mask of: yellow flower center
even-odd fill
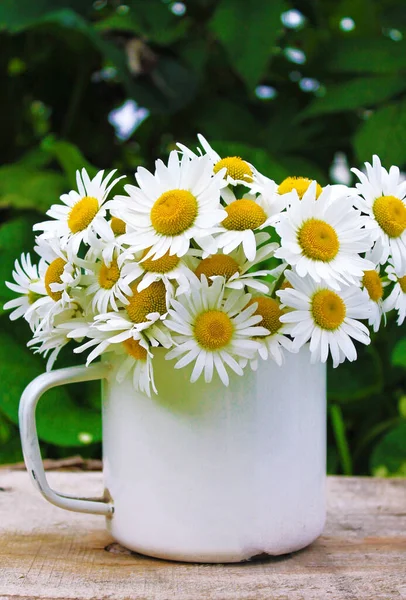
[[[68,217],[68,225],[72,233],[76,233],[82,231],[88,227],[96,215],[99,209],[99,203],[97,198],[85,196],[72,207]]]
[[[137,281],[131,287],[133,295],[128,297],[129,303],[126,307],[126,310],[129,317],[134,323],[144,323],[148,314],[157,312],[161,315],[167,312],[166,299],[166,288],[162,281],[158,281],[153,283],[147,288],[138,293],[137,288]]]
[[[240,157],[235,156],[231,157],[227,157],[220,160],[215,164],[213,169],[214,173],[218,173],[222,168],[226,167],[226,176],[228,176],[235,180],[247,181],[252,181],[252,171],[248,163],[243,160]]]
[[[113,287],[120,277],[120,270],[117,264],[117,260],[113,260],[109,267],[103,262],[100,269],[98,277],[99,284],[101,288],[109,290]]]
[[[125,340],[122,344],[127,354],[131,356],[137,360],[146,360],[147,356],[147,352],[145,348],[141,345],[139,341],[132,338],[128,338],[130,339]]]
[[[263,224],[267,219],[266,214],[260,205],[253,200],[244,198],[243,199],[237,200],[225,207],[228,216],[222,221],[222,225],[229,230],[242,231],[250,229],[252,230],[257,228]]]
[[[278,190],[278,194],[284,194],[289,192],[295,189],[297,192],[300,199],[301,199],[309,187],[313,180],[305,177],[296,177],[288,177],[279,185]],[[318,198],[322,192],[322,188],[318,182],[316,185],[316,198]]]
[[[402,292],[406,294],[406,275],[404,276],[399,278],[398,281],[400,285]]]
[[[41,295],[30,290],[29,290],[27,295],[28,299],[28,303],[31,305],[35,303],[37,300],[41,298]]]
[[[208,278],[212,276],[222,276],[227,280],[235,274],[241,272],[238,263],[230,256],[221,254],[217,254],[208,257],[202,260],[196,269],[195,273],[199,279],[204,275]],[[209,285],[212,283],[209,279]]]
[[[144,261],[140,263],[145,270],[145,271],[162,274],[170,272],[178,266],[180,259],[177,255],[170,256],[168,251],[165,255],[158,259],[151,258]],[[150,248],[149,248],[144,251],[143,256],[145,256],[149,252]]]
[[[285,278],[281,286],[280,287],[281,290],[289,289],[293,289],[293,287],[291,283],[286,279]]]
[[[373,208],[373,213],[378,223],[383,230],[389,237],[394,238],[401,236],[406,228],[406,207],[403,201],[393,196],[381,196],[374,201]]]
[[[364,271],[364,275],[362,280],[363,286],[367,289],[369,296],[374,302],[378,302],[383,296],[383,287],[381,279],[378,273],[374,270]]]
[[[305,256],[314,260],[328,262],[334,259],[338,252],[340,246],[337,234],[333,227],[324,221],[315,218],[311,218],[304,222],[297,234],[297,240]]]
[[[216,310],[209,310],[200,314],[196,319],[194,327],[194,332],[195,338],[200,346],[205,349],[211,351],[219,350],[228,344],[232,339],[234,328],[231,320],[226,313]]]
[[[150,216],[152,225],[157,233],[167,236],[174,236],[179,235],[191,227],[195,220],[198,213],[198,205],[196,197],[187,190],[179,189],[175,189],[163,193],[155,202],[151,210]]]
[[[273,335],[278,332],[282,325],[280,317],[283,313],[277,300],[263,296],[261,297],[255,297],[250,300],[249,305],[256,303],[259,303],[254,315],[262,315],[262,320],[256,325],[268,329],[270,333],[269,335]]]
[[[121,219],[116,217],[112,217],[110,221],[110,225],[113,232],[116,236],[125,234],[126,230],[126,223]]]
[[[62,291],[53,292],[49,286],[53,283],[62,283],[61,277],[64,271],[64,268],[67,263],[61,258],[57,258],[50,263],[45,273],[44,281],[46,290],[48,295],[55,301],[59,301],[62,296]]]
[[[346,314],[346,307],[344,302],[340,296],[331,290],[324,289],[315,293],[312,299],[311,310],[314,321],[320,328],[330,331],[337,329],[344,321]]]

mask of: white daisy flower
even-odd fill
[[[276,362],[280,367],[284,361],[284,349],[293,352],[294,350],[292,341],[286,335],[291,327],[287,324],[281,322],[280,318],[284,313],[278,300],[267,296],[255,296],[250,300],[249,304],[256,304],[256,309],[254,315],[260,315],[262,318],[258,325],[263,327],[269,331],[268,336],[258,337],[257,340],[260,344],[258,351],[259,356],[264,360],[270,358]],[[257,370],[258,364],[258,359],[256,357],[249,362],[253,371]]]
[[[128,196],[118,196],[108,206],[127,223],[126,242],[136,250],[150,249],[145,258],[162,258],[168,251],[170,256],[176,255],[182,257],[188,252],[192,238],[203,248],[215,251],[212,235],[217,231],[217,226],[226,215],[220,204],[220,190],[224,184],[221,173],[213,176],[210,160],[206,157],[190,159],[185,154],[180,162],[177,151],[170,153],[167,167],[161,160],[157,161],[154,175],[142,167],[138,168],[136,176],[139,187],[130,185],[124,186]]]
[[[198,139],[206,156],[210,159],[214,173],[217,173],[225,169],[223,176],[226,181],[227,185],[234,185],[241,184],[246,185],[252,181],[252,177],[255,169],[250,163],[237,156],[230,156],[223,158],[213,149],[203,135],[198,134]],[[202,150],[198,147],[198,155],[181,143],[176,144],[182,152],[190,158],[194,158],[203,154]]]
[[[316,199],[320,196],[323,190],[320,184],[315,180],[310,179],[306,177],[293,176],[288,177],[280,183],[277,190],[279,195],[289,195],[289,201],[286,197],[286,202],[290,203],[290,197],[297,197],[301,200],[307,191],[313,182],[316,187],[315,191]]]
[[[368,322],[369,325],[373,327],[373,331],[377,332],[380,328],[382,317],[385,317],[384,303],[383,302],[384,288],[388,283],[383,281],[380,275],[380,270],[379,265],[374,269],[365,271],[361,282],[362,286],[366,293],[371,309],[371,313]]]
[[[42,283],[45,288],[46,294],[39,299],[37,303],[37,312],[41,319],[37,327],[42,329],[50,326],[54,317],[62,311],[69,308],[74,308],[77,304],[77,293],[80,288],[82,276],[80,268],[72,263],[67,251],[62,249],[57,238],[44,239],[40,237],[36,239],[35,251],[40,255],[43,272]]]
[[[375,154],[372,164],[365,163],[366,174],[355,168],[351,169],[361,181],[356,186],[359,197],[355,200],[360,209],[369,216],[366,226],[375,244],[373,251],[373,257],[376,263],[383,264],[391,257],[396,270],[401,271],[406,269],[406,181],[402,181],[398,167],[392,166],[389,171],[382,167],[379,159]]]
[[[346,286],[340,291],[336,291],[324,283],[317,283],[309,276],[303,278],[291,271],[286,271],[285,276],[292,285],[293,289],[286,288],[275,293],[280,297],[283,307],[294,309],[280,316],[281,322],[291,325],[286,331],[293,337],[293,352],[298,350],[310,339],[311,362],[326,362],[329,352],[332,356],[334,368],[346,359],[353,361],[358,357],[351,337],[366,345],[370,343],[369,329],[356,319],[369,319],[371,310],[363,292],[357,286]]]
[[[113,260],[114,256],[122,252],[124,241],[124,236],[126,232],[126,223],[121,219],[112,215],[108,223],[114,235],[114,237],[108,240],[102,238],[98,238],[92,241],[92,250],[97,255],[101,253],[104,262],[108,267]]]
[[[406,269],[400,272],[396,271],[393,265],[389,265],[386,270],[389,280],[395,282],[395,284],[389,296],[384,301],[384,309],[386,313],[394,309],[398,312],[397,325],[402,325],[406,317]]]
[[[228,204],[225,208],[228,216],[221,222],[221,230],[216,236],[216,242],[219,248],[223,249],[224,254],[229,254],[241,244],[243,248],[245,255],[249,261],[254,261],[256,256],[257,248],[255,234],[265,228],[274,225],[278,222],[281,216],[281,212],[285,207],[285,200],[276,194],[276,185],[273,181],[273,192],[270,185],[266,194],[256,195],[249,193],[242,199],[236,199],[233,194],[233,201]]]
[[[186,292],[190,286],[190,279],[192,274],[192,270],[197,264],[197,260],[194,255],[202,253],[195,250],[189,250],[188,254],[181,258],[176,255],[170,255],[168,251],[160,258],[146,258],[149,252],[149,248],[139,253],[130,248],[119,257],[118,265],[127,262],[123,268],[123,272],[130,274],[134,279],[138,279],[137,287],[137,291],[141,292],[155,282],[162,281],[167,289],[171,291],[176,284],[176,295]]]
[[[33,338],[28,342],[27,346],[34,348],[34,352],[48,357],[46,368],[47,372],[51,370],[61,349],[72,340],[68,335],[71,330],[77,328],[79,319],[82,319],[82,311],[76,307],[62,309],[58,314],[54,315],[52,322],[48,322],[46,327],[38,327],[35,331]]]
[[[103,180],[104,171],[101,171],[91,180],[84,168],[81,174],[78,170],[76,174],[78,191],[71,190],[68,194],[63,194],[60,198],[63,204],[52,205],[46,214],[56,220],[46,221],[35,225],[33,230],[43,230],[43,238],[56,237],[60,238],[62,246],[69,248],[73,255],[77,255],[82,241],[90,247],[97,239],[97,235],[107,241],[112,241],[114,237],[113,231],[105,218],[106,214],[105,202],[110,191],[122,177],[112,180],[116,170],[111,171]]]
[[[75,288],[79,287],[81,283],[81,270],[73,261],[72,257],[66,249],[62,249],[58,238],[45,239],[37,237],[34,249],[39,256],[45,261],[47,268],[44,275],[45,287],[49,297],[55,301],[62,300],[66,303],[72,300],[71,291]]]
[[[340,289],[340,283],[357,284],[365,271],[375,268],[374,264],[358,255],[371,249],[371,243],[368,232],[363,229],[366,220],[349,202],[344,209],[340,198],[332,196],[328,187],[316,198],[316,183],[312,182],[302,199],[293,198],[286,212],[280,215],[280,221],[274,226],[281,239],[281,246],[275,253],[275,257],[283,259],[296,270],[301,277],[309,275],[317,282],[325,281],[335,289]]]
[[[189,293],[172,300],[172,307],[169,311],[169,316],[165,321],[166,326],[174,332],[174,342],[176,347],[166,355],[166,359],[178,359],[175,368],[182,368],[191,363],[195,362],[190,381],[195,382],[204,371],[205,382],[211,382],[213,375],[215,369],[222,381],[227,387],[229,379],[225,364],[240,376],[244,372],[237,361],[243,358],[252,358],[260,345],[252,336],[268,335],[268,329],[256,326],[261,319],[260,315],[253,316],[256,307],[247,305],[252,296],[239,290],[234,290],[224,299],[224,279],[216,278],[210,287],[207,280],[203,275],[201,280],[196,280]]]
[[[257,250],[255,259],[252,261],[247,260],[242,246],[240,246],[229,254],[225,254],[220,251],[201,260],[197,265],[194,272],[199,279],[203,275],[210,281],[217,277],[221,277],[225,279],[225,287],[232,289],[243,289],[246,287],[264,293],[269,293],[269,285],[265,282],[257,279],[263,278],[271,274],[272,270],[251,270],[257,265],[273,256],[275,251],[279,246],[275,243],[268,243]],[[260,233],[255,236],[257,245],[261,244],[262,235],[268,240],[268,234]]]
[[[15,283],[5,281],[7,287],[20,296],[5,303],[3,307],[4,310],[12,310],[9,316],[12,321],[22,317],[29,323],[31,330],[35,330],[40,321],[41,317],[38,311],[41,305],[40,300],[45,297],[47,298],[47,292],[45,288],[44,277],[47,267],[45,261],[41,260],[38,266],[32,264],[30,255],[28,252],[26,255],[22,254],[20,258],[21,266],[18,260],[15,260],[13,273],[12,273]]]
[[[143,332],[143,334],[154,347],[160,344],[165,347],[170,347],[172,343],[171,337],[163,325],[163,321],[167,315],[167,308],[169,305],[171,296],[168,293],[162,280],[153,283],[147,288],[140,292],[136,289],[137,282],[133,283],[131,287],[132,294],[128,299],[129,301],[124,310],[96,315],[95,320],[94,327],[101,331],[114,332],[122,332],[126,331],[129,337],[134,337],[135,333]]]
[[[102,256],[97,257],[92,250],[87,256],[87,266],[86,275],[82,276],[83,285],[86,285],[86,295],[91,297],[92,307],[93,312],[97,313],[106,313],[111,309],[118,312],[120,305],[128,305],[129,301],[128,297],[132,296],[132,290],[130,286],[137,277],[137,273],[133,270],[126,269],[129,265],[122,261],[120,264],[113,254],[110,264],[106,264]]]
[[[149,397],[151,396],[151,387],[156,394],[157,392],[153,375],[152,354],[150,349],[150,345],[146,338],[138,331],[125,329],[112,329],[103,331],[97,327],[97,323],[84,328],[79,328],[70,332],[69,337],[76,338],[83,334],[90,339],[85,343],[74,349],[74,353],[80,353],[93,347],[86,361],[87,366],[100,355],[112,352],[121,356],[121,363],[115,374],[116,379],[119,383],[123,381],[132,370],[132,381],[135,390],[143,392]]]

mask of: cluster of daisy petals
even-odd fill
[[[369,345],[371,327],[376,333],[389,310],[397,311],[399,326],[406,317],[406,185],[395,165],[385,171],[376,155],[363,172],[353,169],[359,180],[354,189],[341,185],[320,186],[317,182],[303,177],[290,177],[279,184],[258,172],[254,166],[239,157],[220,157],[203,137],[199,136],[200,147],[195,152],[180,144],[170,155],[167,164],[158,159],[153,173],[139,166],[133,184],[124,185],[125,195],[111,194],[120,178],[100,171],[92,180],[84,169],[77,173],[77,189],[61,196],[61,203],[52,206],[47,214],[52,219],[35,225],[38,266],[33,264],[28,253],[15,263],[14,281],[7,285],[20,296],[4,305],[12,319],[24,317],[34,333],[28,345],[47,356],[50,369],[62,347],[75,340],[74,353],[89,350],[87,363],[111,351],[121,355],[117,377],[120,381],[131,373],[135,388],[149,395],[156,390],[153,373],[155,349],[165,348],[167,360],[175,360],[174,368],[188,368],[192,383],[202,376],[209,383],[216,373],[227,386],[230,371],[242,376],[244,367],[257,369],[259,359],[272,359],[280,366],[286,352],[296,352],[308,342],[312,361],[326,361],[330,353],[334,366],[357,357],[353,340]]]

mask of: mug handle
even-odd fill
[[[35,415],[36,406],[40,398],[48,389],[69,383],[81,382],[107,378],[109,367],[107,363],[97,363],[88,367],[82,366],[66,368],[48,372],[36,377],[25,389],[20,400],[19,415],[20,433],[24,458],[27,469],[35,485],[46,499],[53,504],[62,508],[76,512],[97,514],[107,516],[112,516],[114,509],[113,504],[102,499],[85,499],[58,493],[51,488],[47,481],[42,461],[36,426]]]

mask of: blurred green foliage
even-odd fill
[[[358,166],[377,152],[387,168],[394,163],[406,169],[406,13],[403,0],[271,0],[257,0],[252,4],[239,0],[190,0],[184,3],[158,0],[97,1],[75,0],[0,0],[0,71],[2,92],[0,96],[0,305],[13,296],[2,281],[10,279],[14,258],[33,247],[32,226],[63,191],[74,186],[75,169],[82,166],[92,169],[115,167],[131,176],[138,164],[152,168],[156,156],[165,157],[178,140],[195,146],[197,132],[202,132],[222,154],[238,154],[278,181],[290,174],[309,176],[327,184],[337,151],[346,156],[350,165]],[[329,371],[328,470],[333,473],[391,475],[406,475],[406,343],[405,332],[391,320],[374,339],[373,347],[359,349],[359,361]],[[90,383],[48,393],[39,408],[39,432],[46,455],[57,457],[80,451],[86,457],[100,454],[99,390]],[[21,459],[16,422],[19,397],[25,385],[44,368],[44,362],[25,348],[30,333],[24,322],[11,323],[0,308],[0,463]],[[58,365],[72,365],[77,358],[65,351]]]

